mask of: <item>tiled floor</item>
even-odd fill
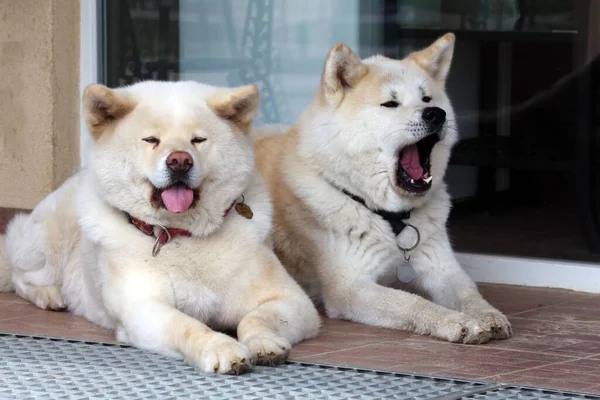
[[[446,376],[495,380],[518,384],[600,393],[600,296],[566,291],[497,285],[481,285],[481,291],[490,302],[510,316],[514,329],[514,337],[508,340],[473,346],[453,344],[404,332],[366,326],[345,321],[325,319],[320,337],[300,344],[293,349],[292,359],[333,364],[339,364]],[[94,340],[115,341],[113,334],[69,313],[52,312],[41,310],[11,293],[0,293],[0,331]],[[0,232],[5,221],[0,211]]]
[[[492,303],[511,316],[515,334],[512,339],[475,346],[453,344],[404,332],[366,326],[345,321],[325,319],[321,335],[317,338],[295,346],[291,358],[298,360],[448,376],[503,381],[512,383],[600,393],[600,296],[555,290],[492,285],[481,285],[482,292]],[[95,340],[115,341],[112,333],[71,314],[41,310],[12,294],[0,292],[0,331]]]

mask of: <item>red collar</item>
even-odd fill
[[[234,201],[225,211],[223,215],[223,217],[227,216],[228,214],[234,206],[236,202]]]
[[[160,235],[157,239],[160,244],[164,244],[171,239],[177,237],[190,237],[192,233],[184,229],[174,228],[166,228],[160,227]],[[140,231],[149,236],[155,237],[155,226],[144,222],[128,214],[127,215],[130,223],[139,229]]]
[[[168,228],[159,226],[160,232],[160,236],[156,239],[161,246],[171,239],[178,237],[191,237],[192,233],[184,229],[176,228]],[[128,214],[126,214],[130,223],[139,229],[143,233],[149,236],[155,237],[155,226],[144,222]],[[223,217],[227,216],[233,207],[235,203],[234,201],[224,212]]]

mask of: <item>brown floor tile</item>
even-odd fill
[[[596,379],[592,380],[589,376],[585,376],[578,373],[574,373],[567,369],[560,368],[559,364],[554,366],[558,369],[550,369],[547,367],[536,368],[513,373],[510,375],[520,375],[523,380],[546,379],[556,379],[563,381],[584,384],[589,387],[600,383]],[[508,374],[504,374],[506,377]]]
[[[562,304],[567,307],[568,307],[600,312],[600,298],[596,295],[588,295],[587,297],[579,300],[572,301]]]
[[[460,379],[478,380],[482,380],[479,373],[473,373],[461,370],[455,370],[451,369],[449,370],[441,370],[434,373],[430,373],[423,371],[419,371],[413,372],[416,374],[431,375],[451,378]],[[392,368],[397,368],[400,372],[405,366],[399,365]]]
[[[600,313],[598,313],[598,308],[591,310],[590,309],[567,305],[556,305],[535,310],[523,312],[516,315],[519,317],[531,320],[549,321],[563,323],[570,323],[593,324],[600,326]]]
[[[388,340],[388,338],[371,335],[322,331],[318,338],[305,341],[293,347],[292,357],[315,355],[336,351],[349,349],[381,342]]]
[[[84,318],[80,317],[68,312],[57,312],[42,310],[38,308],[29,302],[20,298],[13,293],[8,294],[4,293],[0,301],[0,331],[5,332],[82,339],[108,341],[115,341],[114,334],[110,331],[100,327],[88,321]]]
[[[583,390],[584,391],[588,393],[596,394],[600,394],[600,385],[594,385],[596,386],[589,387]]]
[[[375,336],[385,338],[401,339],[414,336],[412,333],[404,331],[376,327],[338,319],[332,319],[324,317],[321,332],[335,332],[343,334],[351,333],[355,334]]]
[[[2,306],[9,303],[13,303],[30,304],[27,300],[25,300],[13,293],[0,292],[0,311],[3,307]]]
[[[580,390],[589,391],[592,387],[600,385],[600,377],[597,372],[599,366],[598,363],[590,363],[585,360],[575,360],[569,362],[540,367],[509,374],[504,374],[488,378],[494,380],[502,380],[513,383],[520,383],[530,385],[539,385],[549,387],[556,387],[571,390]]]
[[[4,332],[55,337],[70,339],[74,339],[109,342],[117,342],[112,332],[103,328],[95,326],[89,326],[86,320],[78,319],[67,319],[61,320],[62,324],[47,324],[44,319],[17,318],[0,321],[0,331]]]
[[[551,352],[555,354],[560,354],[568,356],[574,356],[583,357],[588,356],[592,354],[600,354],[600,342],[596,341],[582,341],[575,344],[567,345],[551,349],[547,352]]]
[[[31,319],[37,318],[51,312],[38,309],[30,303],[25,303],[21,301],[15,301],[13,302],[4,302],[1,304],[9,305],[4,307],[0,307],[0,328],[2,330],[4,323],[2,322],[10,319],[33,318]]]
[[[527,334],[532,335],[543,336],[547,335],[571,338],[579,337],[581,335],[583,340],[600,340],[600,330],[597,324],[581,323],[570,323],[563,321],[549,321],[528,319],[519,315],[518,317],[512,316],[509,318],[513,326],[515,336]]]
[[[529,287],[509,285],[485,284],[480,283],[478,286],[482,294],[487,300],[501,311],[509,315],[574,301],[598,301],[600,296],[591,295],[567,290]]]
[[[510,340],[496,341],[491,342],[486,345],[487,347],[510,350],[536,352],[561,355],[566,355],[578,357],[588,356],[596,353],[599,347],[600,341],[600,333],[595,325],[575,324],[563,324],[555,322],[537,321],[533,321],[517,318],[512,318],[514,332],[514,336]],[[535,324],[532,329],[529,324]]]
[[[544,370],[551,371],[562,374],[562,373],[575,374],[579,375],[595,385],[600,385],[600,374],[597,373],[600,371],[600,358],[596,359],[590,358],[584,358],[563,363],[550,365],[543,367]]]

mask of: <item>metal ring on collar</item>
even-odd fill
[[[152,252],[152,256],[155,257],[159,254],[162,245],[159,241],[162,234],[155,235],[155,241]],[[164,242],[166,243],[170,241],[172,237],[168,229],[160,224],[156,224],[157,228],[158,227],[167,234],[167,240]]]
[[[406,227],[410,227],[411,228],[416,232],[417,236],[415,244],[412,247],[406,248],[401,247],[403,246],[397,245],[399,249],[405,252],[409,252],[417,248],[420,243],[420,231],[413,225],[406,223],[405,222]]]

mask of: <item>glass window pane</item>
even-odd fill
[[[314,96],[327,52],[337,42],[345,43],[363,57],[379,53],[400,58],[448,31],[454,31],[458,37],[448,89],[456,111],[461,140],[454,150],[447,179],[454,202],[449,228],[458,251],[549,258],[600,261],[599,208],[599,151],[600,89],[599,85],[600,3],[593,0],[302,0],[105,0],[105,68],[107,84],[115,86],[143,79],[193,79],[217,85],[235,86],[255,82],[261,89],[262,102],[258,125],[268,123],[292,124]]]

